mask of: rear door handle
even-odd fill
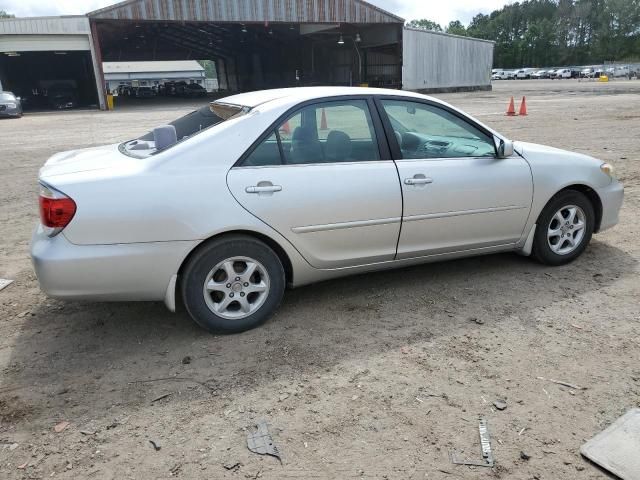
[[[416,176],[416,177],[404,179],[404,183],[411,186],[416,185],[424,185],[433,183],[433,179],[431,178],[427,178],[423,176],[421,177]]]
[[[276,185],[258,185],[256,186],[252,186],[246,187],[245,192],[251,194],[274,193],[282,191],[282,186]]]

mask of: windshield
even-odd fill
[[[188,139],[209,128],[219,124],[230,118],[241,115],[249,111],[237,106],[228,114],[221,114],[216,103],[211,105],[203,107],[173,121],[168,124],[175,128],[177,142],[181,142]],[[141,158],[145,158],[158,153],[155,143],[154,131],[151,131],[136,139],[131,140],[120,145],[120,151],[130,156]],[[216,110],[217,114],[213,112]]]

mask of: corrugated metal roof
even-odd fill
[[[246,23],[261,22],[313,23],[350,23],[354,24],[389,23],[404,23],[403,19],[362,0],[127,0],[118,4],[89,13],[88,16],[95,19],[177,21],[230,22]]]
[[[103,70],[105,74],[122,73],[151,73],[174,72],[183,72],[204,71],[204,68],[196,60],[176,61],[120,62],[103,62]]]

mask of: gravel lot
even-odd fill
[[[613,163],[627,188],[620,226],[597,236],[583,257],[566,267],[549,268],[512,254],[496,255],[343,279],[288,292],[280,312],[262,328],[237,336],[210,336],[196,327],[183,310],[171,315],[161,303],[81,304],[49,300],[40,292],[27,255],[30,232],[37,218],[36,182],[38,167],[54,152],[125,140],[189,111],[184,103],[122,109],[115,112],[76,112],[34,115],[0,122],[0,277],[16,280],[0,294],[0,477],[5,478],[198,479],[239,478],[516,479],[595,479],[608,477],[578,455],[581,444],[630,408],[640,404],[640,283],[639,278],[640,232],[640,81],[619,81],[603,84],[565,80],[496,82],[494,91],[441,96],[513,138],[579,151]],[[487,416],[497,465],[492,469],[451,465],[448,453],[453,449],[470,459],[479,458],[478,414]],[[247,429],[264,417],[282,454],[282,461],[249,453],[245,445]],[[527,94],[529,117],[508,118],[503,115],[511,94],[518,100]],[[507,409],[499,412],[492,405],[496,399],[506,400]],[[548,381],[559,380],[586,388],[572,389]],[[70,424],[58,434],[53,427],[65,421]]]

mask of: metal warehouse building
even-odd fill
[[[82,32],[88,54],[83,57],[93,69],[83,80],[83,88],[92,88],[94,96],[104,107],[105,80],[101,62],[124,62],[210,59],[216,62],[220,90],[229,92],[289,86],[316,85],[359,85],[429,91],[469,88],[490,88],[490,72],[493,56],[493,43],[405,29],[403,19],[361,0],[128,0],[88,14],[84,20]],[[41,34],[32,31],[32,24],[40,19],[0,20],[0,79],[7,89],[17,90],[25,82],[34,84],[55,73],[38,72],[44,57],[33,56],[25,37]],[[61,45],[48,48],[46,62],[66,52]],[[60,25],[43,34],[56,34],[65,28]],[[23,40],[20,45],[10,38],[17,36]],[[21,58],[17,68],[16,58]]]

